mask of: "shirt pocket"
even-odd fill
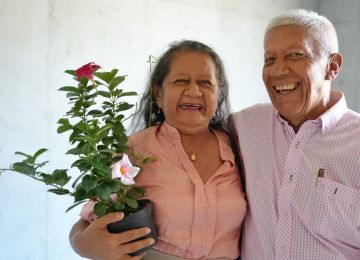
[[[325,178],[319,178],[317,185],[317,192],[321,199],[324,209],[321,222],[319,229],[320,233],[328,239],[340,241],[350,244],[359,243],[360,239],[360,190],[354,188]]]

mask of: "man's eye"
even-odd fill
[[[290,58],[300,58],[304,56],[304,54],[303,53],[295,52],[291,52],[293,53],[289,53],[287,56]]]
[[[264,60],[264,65],[269,65],[274,63],[275,59],[274,57],[266,57]]]

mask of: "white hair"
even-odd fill
[[[328,55],[334,53],[338,53],[338,41],[336,31],[332,23],[325,17],[313,11],[306,10],[302,9],[291,9],[283,12],[274,18],[269,22],[267,27],[265,31],[265,36],[272,28],[284,25],[295,25],[300,26],[306,28],[313,38],[318,44],[320,53],[324,53]]]

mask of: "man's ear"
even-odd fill
[[[343,60],[342,55],[339,53],[334,53],[330,55],[328,64],[327,65],[327,70],[325,78],[327,80],[334,80],[337,76],[341,68]]]

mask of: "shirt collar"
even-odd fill
[[[320,116],[318,120],[320,120],[322,128],[322,133],[325,133],[334,127],[341,119],[344,116],[348,109],[345,98],[344,94],[342,92],[333,90],[330,95],[330,104],[334,104],[329,108],[331,109],[328,110]]]
[[[331,90],[330,95],[330,103],[332,106],[324,113],[316,119],[315,120],[311,120],[312,122],[321,126],[321,131],[323,134],[327,132],[335,126],[341,119],[347,111],[348,109],[345,98],[344,94],[342,92],[334,90]],[[281,117],[281,116],[277,111],[276,113],[276,118],[280,121],[283,126],[283,128],[291,127],[287,121]]]
[[[223,161],[232,161],[230,162],[234,164],[234,155],[230,143],[229,145],[229,140],[226,134],[224,132],[223,134],[219,131],[211,129],[211,130],[216,136],[219,144],[220,156]],[[178,130],[174,127],[170,125],[165,121],[161,124],[159,131],[160,131],[165,137],[169,143],[175,147],[177,143],[181,145],[180,134]]]

